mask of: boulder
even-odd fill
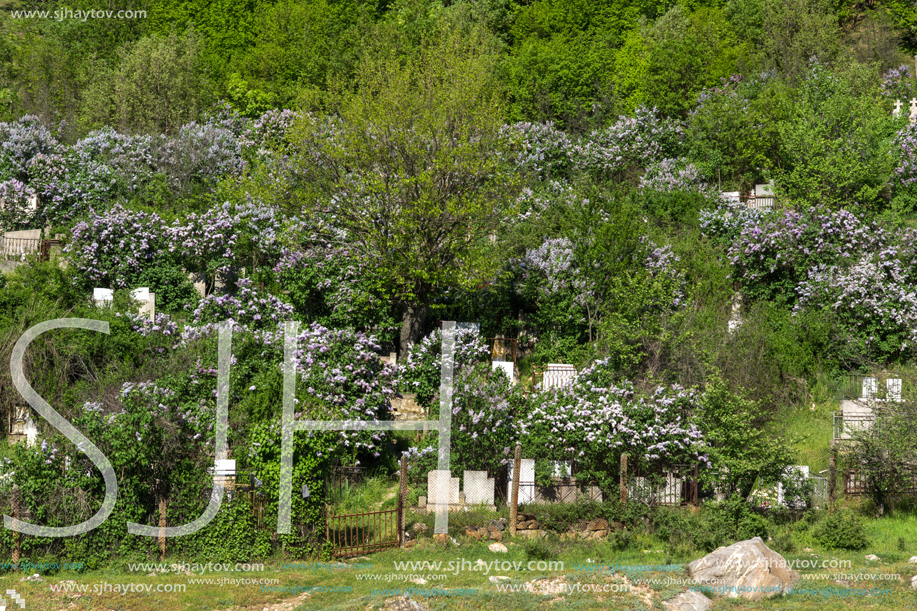
[[[760,536],[725,547],[719,548],[706,556],[689,564],[688,571],[691,578],[700,586],[710,587],[711,591],[733,598],[757,600],[789,592],[800,579],[800,575],[790,567],[783,557],[766,546]]]
[[[686,591],[671,599],[662,602],[663,607],[668,611],[706,611],[713,602],[699,591]]]
[[[491,552],[502,553],[506,553],[508,550],[506,546],[501,543],[497,542],[498,543],[493,543],[488,546],[488,548]]]

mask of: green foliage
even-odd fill
[[[151,292],[156,294],[156,306],[157,312],[180,312],[193,309],[197,303],[199,295],[186,274],[179,267],[168,264],[145,266],[137,277],[136,285],[149,287]]]
[[[206,106],[210,92],[210,86],[205,76],[201,60],[202,44],[200,37],[192,28],[180,35],[173,31],[169,36],[147,36],[121,50],[117,68],[107,72],[97,72],[91,76],[98,81],[92,85],[85,110],[87,123],[92,126],[115,123],[122,131],[174,134],[181,125],[195,119]]]
[[[735,72],[743,52],[737,37],[719,9],[703,9],[690,13],[680,4],[675,4],[646,31],[647,55],[644,77],[642,101],[648,105],[659,108],[664,114],[683,116],[694,106],[699,92]]]
[[[802,206],[822,205],[834,209],[847,206],[875,209],[882,206],[892,168],[887,150],[888,142],[894,131],[894,122],[890,115],[875,99],[876,78],[867,67],[853,66],[845,70],[831,70],[816,62],[811,66],[797,90],[785,100],[787,120],[779,125],[780,142],[778,169],[774,174],[777,192],[790,202]]]
[[[860,550],[866,548],[869,544],[862,522],[857,516],[845,511],[834,511],[815,528],[814,535],[819,544],[828,549]]]
[[[881,514],[888,506],[894,497],[908,490],[913,477],[913,458],[917,445],[917,430],[913,425],[917,407],[910,401],[899,402],[888,401],[874,408],[876,412],[876,420],[870,427],[850,433],[855,442],[852,452],[847,456],[848,467],[857,469],[867,484],[867,493]]]
[[[740,497],[746,499],[759,477],[766,483],[777,482],[790,461],[789,448],[785,440],[781,438],[774,439],[763,430],[752,425],[760,416],[760,412],[754,402],[731,392],[726,381],[716,372],[708,381],[700,402],[700,420],[708,453],[713,469],[705,471],[703,477],[709,484],[725,484],[728,489],[736,491]]]
[[[296,147],[296,170],[303,188],[298,201],[312,218],[335,218],[338,229],[345,229],[367,259],[381,263],[375,270],[376,277],[405,308],[401,353],[406,351],[408,341],[418,341],[433,287],[444,284],[473,285],[496,266],[483,246],[507,210],[513,179],[498,153],[502,141],[497,136],[504,112],[493,78],[493,57],[488,54],[479,31],[441,33],[438,41],[409,58],[406,64],[389,55],[364,59],[358,70],[361,86],[357,92],[341,91],[333,101],[338,117],[306,116],[292,138]],[[383,167],[388,179],[380,180],[379,167]]]

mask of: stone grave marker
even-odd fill
[[[93,297],[95,305],[99,307],[110,306],[113,301],[113,292],[111,289],[103,288],[93,288]]]
[[[518,499],[519,504],[535,502],[535,490],[534,486],[535,478],[535,459],[522,459],[520,466],[520,480]],[[507,498],[511,498],[513,481],[515,476],[512,461],[509,465],[509,474],[507,486]]]
[[[465,502],[470,505],[476,505],[481,504],[490,505],[494,505],[494,479],[488,477],[487,471],[473,471],[465,470],[463,473],[463,489],[465,496]]]
[[[442,505],[442,504],[455,505],[459,503],[459,478],[455,478],[451,477],[449,471],[443,470],[432,470],[428,472],[427,505]]]

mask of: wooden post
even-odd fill
[[[399,486],[398,514],[398,536],[399,546],[403,548],[405,545],[405,502],[407,490],[407,457],[402,455],[401,460]]]
[[[521,445],[517,445],[515,448],[511,497],[510,508],[510,536],[516,536],[518,505],[518,496],[521,473]]]
[[[622,506],[626,506],[627,500],[627,467],[628,459],[627,454],[622,454],[620,460],[620,480],[619,484],[620,496],[620,503]]]
[[[18,570],[18,564],[21,557],[20,534],[17,530],[12,532],[13,540],[12,561],[15,569]],[[19,519],[21,515],[20,500],[20,489],[15,483],[12,490],[12,518]]]
[[[163,495],[159,500],[159,524],[160,530],[158,539],[161,557],[160,556],[161,561],[165,559],[166,543],[165,531],[167,524],[166,514],[167,506],[167,501]]]
[[[836,471],[836,448],[833,441],[832,444],[830,456],[828,479],[828,508],[829,512],[833,512],[835,508]]]
[[[691,503],[694,508],[698,507],[699,503],[699,469],[697,464],[695,464],[693,470],[693,477],[691,491],[692,496]]]

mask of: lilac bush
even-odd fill
[[[573,293],[576,305],[584,306],[588,298],[593,295],[594,288],[575,264],[573,245],[568,238],[546,239],[539,248],[527,250],[526,254],[519,263],[521,281],[517,288],[520,294],[530,293],[533,289],[541,297],[549,297],[562,293]]]
[[[513,145],[514,155],[513,161],[517,167],[542,179],[549,179],[565,173],[573,164],[572,150],[576,141],[561,130],[557,129],[551,121],[543,124],[526,122],[520,122],[501,127],[501,136],[505,138]]]
[[[658,117],[656,109],[641,107],[636,109],[634,117],[623,117],[609,127],[594,131],[582,139],[571,151],[575,167],[584,171],[599,172],[609,175],[623,177],[633,172],[635,168],[644,168],[663,159],[677,156],[683,136],[683,128],[677,121]]]
[[[902,112],[906,116],[908,112],[908,101],[917,95],[917,82],[909,65],[903,65],[889,69],[883,76],[883,80],[881,90],[882,95],[891,100],[901,100],[903,105]]]
[[[26,115],[16,121],[8,123],[0,123],[0,178],[16,178],[22,180],[27,180],[29,173],[29,162],[38,155],[43,154],[47,155],[59,152],[60,145],[49,129],[42,124],[37,116]]]
[[[827,309],[833,311],[848,333],[847,341],[858,353],[880,358],[894,358],[913,353],[917,343],[917,281],[914,276],[915,268],[902,261],[901,253],[905,252],[913,259],[914,250],[901,251],[894,245],[876,253],[864,255],[847,268],[835,265],[814,267],[809,271],[807,279],[798,285],[799,301],[794,311],[806,308]]]
[[[437,329],[409,348],[408,353],[398,365],[397,378],[397,387],[402,392],[415,393],[418,404],[426,407],[439,405],[436,401],[440,384],[442,331]],[[485,340],[478,331],[470,329],[457,329],[455,333],[454,362],[454,375],[458,376],[463,369],[478,363],[485,363],[489,361],[489,350]]]
[[[532,396],[533,408],[519,424],[519,435],[527,455],[540,459],[573,461],[579,477],[609,487],[613,485],[621,453],[628,453],[633,466],[645,469],[688,462],[707,462],[707,457],[703,452],[703,436],[694,415],[698,409],[697,393],[677,386],[656,388],[653,392],[638,393],[630,384],[616,384],[609,360],[601,360],[579,373],[570,386],[543,391]]]
[[[43,217],[50,222],[65,222],[82,217],[96,209],[101,209],[116,193],[118,178],[109,166],[97,160],[83,159],[68,151],[64,154],[37,154],[29,163],[30,186],[39,194]]]
[[[695,192],[711,197],[715,196],[716,188],[708,183],[697,167],[684,158],[673,159],[667,158],[649,166],[639,181],[639,189],[644,190],[652,190],[664,192]]]
[[[138,277],[145,267],[154,265],[167,257],[165,224],[158,214],[132,211],[117,205],[103,213],[91,213],[87,220],[78,222],[72,229],[71,239],[64,250],[84,281],[92,286],[116,288],[126,288]]]
[[[269,293],[264,293],[252,286],[251,281],[243,278],[238,280],[236,284],[237,290],[235,295],[209,295],[202,300],[193,311],[183,334],[184,338],[188,339],[215,331],[221,322],[230,320],[234,330],[241,332],[253,332],[266,343],[278,346],[282,345],[283,340],[282,323],[293,319],[293,307]]]
[[[802,213],[788,210],[763,217],[760,222],[746,225],[728,251],[735,280],[741,284],[745,296],[752,299],[782,299],[790,303],[795,302],[797,285],[807,278],[809,270],[817,266],[850,266],[862,253],[873,251],[887,240],[885,233],[877,224],[863,222],[847,210],[831,211],[812,208]]]
[[[892,145],[892,153],[895,161],[895,165],[891,179],[892,186],[897,190],[902,188],[913,192],[917,186],[917,124],[908,124],[896,133]]]
[[[242,154],[240,141],[230,130],[212,125],[190,123],[181,127],[174,138],[161,137],[154,150],[156,169],[167,177],[169,186],[180,193],[185,193],[196,183],[210,188],[222,177],[241,175],[247,166]]]

